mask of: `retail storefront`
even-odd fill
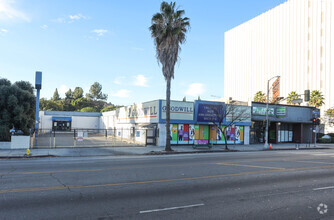
[[[313,127],[312,122],[313,114],[319,111],[313,107],[298,106],[284,105],[278,105],[270,104],[268,108],[268,121],[269,125],[268,136],[268,143],[308,143],[312,142],[313,138]],[[252,124],[250,133],[250,137],[251,143],[264,143],[265,141],[266,113],[266,104],[253,102],[252,105]]]
[[[195,102],[171,101],[170,110],[170,140],[172,145],[184,145],[221,144],[225,144],[225,136],[228,144],[249,144],[249,130],[251,123],[251,108],[247,106],[240,106],[240,108],[246,108],[247,112],[249,109],[249,119],[237,120],[232,124],[228,119],[233,117],[227,115],[221,122],[222,130],[225,131],[225,135],[222,134],[218,128],[220,119],[224,114],[227,108],[225,103],[195,100]],[[164,146],[166,139],[166,100],[157,100],[149,102],[120,108],[114,111],[103,113],[101,122],[102,128],[128,129],[133,128],[138,129],[146,127],[157,128],[157,145]]]

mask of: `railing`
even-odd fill
[[[38,130],[38,134],[37,145],[32,146],[30,147],[43,148],[70,147],[107,147],[130,146],[146,146],[147,142],[147,133],[152,134],[151,128],[146,129],[124,128],[119,129],[74,129],[67,131],[59,131],[48,129],[42,129]],[[35,143],[35,135],[32,135],[32,139],[31,143]]]

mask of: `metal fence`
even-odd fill
[[[126,129],[120,129],[73,129],[69,131],[63,131],[49,130],[43,129],[38,131],[37,144],[31,147],[41,148],[82,147],[116,147],[156,145],[157,131],[153,128],[141,129],[130,128]],[[31,143],[35,143],[35,134],[31,137],[32,139]]]

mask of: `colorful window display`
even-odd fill
[[[170,133],[171,137],[171,144],[188,144],[203,145],[211,143],[216,144],[225,144],[224,134],[222,135],[220,130],[217,125],[203,125],[181,124],[171,124],[171,129]],[[236,126],[232,127],[232,126],[225,128],[227,126],[222,126],[221,129],[223,132],[225,129],[225,136],[228,144],[244,144],[244,126]]]
[[[230,126],[226,128],[226,126],[222,126],[222,131],[225,131],[225,135],[227,144],[243,144],[244,142],[244,126]],[[225,141],[224,136],[218,128],[217,130],[217,139],[216,143],[219,144],[225,144]]]
[[[210,125],[210,138],[209,143],[211,143],[216,144],[217,142],[217,132],[218,132],[217,130],[217,126],[215,125]]]
[[[204,145],[209,143],[209,125],[195,125],[195,139],[194,144],[197,145]],[[198,135],[197,137],[199,138],[196,138],[196,126],[198,126]]]
[[[170,143],[173,144],[177,144],[178,142],[178,125],[176,124],[171,124],[170,127],[170,133],[171,131],[170,136],[171,134],[170,141],[171,139]]]
[[[195,139],[195,129],[194,125],[189,125],[189,144],[193,144]]]

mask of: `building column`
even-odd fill
[[[302,145],[303,141],[303,124],[299,125],[301,126],[300,129],[300,138],[301,138],[300,142]]]

